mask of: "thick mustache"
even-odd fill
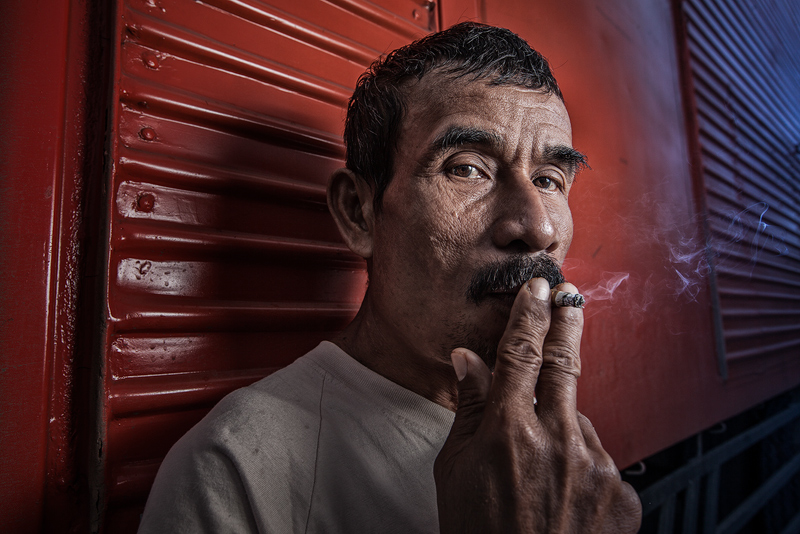
[[[547,254],[541,253],[535,256],[519,255],[489,263],[479,268],[473,276],[467,291],[467,297],[477,304],[491,294],[509,292],[513,291],[532,278],[543,278],[547,280],[551,288],[565,282],[563,274],[557,263]]]

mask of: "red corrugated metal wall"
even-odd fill
[[[698,164],[708,210],[709,232],[707,237],[719,294],[720,333],[724,338],[723,370],[735,380],[745,378],[754,363],[764,370],[782,366],[784,360],[800,357],[800,180],[800,61],[796,55],[800,44],[800,6],[788,0],[767,0],[747,2],[722,2],[714,0],[693,0],[682,2],[687,28],[690,75],[694,93],[700,153]]]
[[[580,174],[570,196],[576,234],[567,259],[567,275],[591,297],[582,346],[583,375],[579,384],[578,408],[592,419],[604,444],[621,467],[627,465],[800,383],[800,357],[791,351],[771,360],[768,367],[758,358],[737,362],[737,376],[725,381],[718,369],[709,278],[703,263],[706,252],[699,184],[692,173],[693,127],[685,121],[684,79],[682,70],[689,58],[682,56],[682,18],[673,15],[680,2],[638,2],[634,0],[568,0],[531,3],[512,1],[480,3],[482,19],[517,31],[549,59],[564,92],[573,127],[575,146],[588,155],[593,170]],[[767,345],[772,335],[763,330],[757,342]],[[792,25],[790,20],[770,21],[766,27],[777,30],[778,23]],[[713,42],[720,37],[710,32],[706,37]]]
[[[225,394],[282,367],[343,327],[354,316],[367,282],[362,261],[345,248],[327,211],[324,188],[332,171],[341,165],[343,110],[358,76],[374,58],[435,28],[437,11],[415,1],[260,2],[252,0],[216,0],[204,2],[127,0],[117,3],[117,54],[113,108],[109,212],[108,299],[100,439],[105,484],[100,498],[107,503],[105,526],[110,533],[133,528],[161,459],[173,442]]]

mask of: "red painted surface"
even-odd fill
[[[707,207],[709,244],[715,255],[714,262],[719,299],[719,320],[724,326],[722,360],[733,380],[739,379],[743,361],[754,359],[766,367],[800,355],[800,234],[797,230],[800,162],[796,156],[800,107],[796,92],[797,69],[789,67],[800,42],[800,32],[787,21],[800,18],[800,5],[790,0],[764,0],[743,5],[713,4],[697,0],[682,2],[681,18],[687,39],[690,116],[698,136],[697,173]],[[770,80],[763,88],[740,82],[750,78]]]
[[[79,300],[84,279],[84,252],[93,240],[83,238],[83,217],[90,212],[84,193],[86,183],[99,176],[102,166],[101,114],[87,102],[103,64],[92,61],[102,43],[89,40],[88,23],[93,9],[85,2],[52,2],[42,5],[14,1],[3,3],[0,35],[2,55],[2,188],[0,269],[3,273],[0,332],[2,367],[0,371],[0,426],[2,437],[0,530],[6,532],[73,531],[86,529],[88,516],[85,447],[89,428],[87,371],[90,353],[78,351],[81,334],[92,329],[80,323]],[[102,96],[93,103],[101,106]]]
[[[89,524],[87,445],[92,436],[90,367],[93,355],[92,336],[96,335],[94,311],[98,302],[94,288],[98,276],[88,258],[96,257],[96,248],[104,233],[94,199],[102,194],[107,60],[104,56],[103,5],[79,0],[41,5],[28,2],[4,2],[0,38],[3,77],[2,94],[2,176],[0,222],[0,261],[3,273],[0,332],[2,367],[0,374],[0,429],[2,436],[0,531],[9,532],[85,532]]]
[[[731,379],[723,381],[717,369],[708,281],[694,272],[697,263],[673,261],[676,255],[694,254],[702,250],[702,231],[692,175],[681,90],[680,67],[670,2],[644,3],[626,0],[600,1],[588,0],[536,3],[513,0],[480,4],[485,21],[515,30],[548,58],[564,93],[573,124],[574,145],[588,155],[592,170],[580,175],[570,197],[576,233],[568,259],[567,274],[585,292],[602,294],[608,283],[628,274],[610,300],[589,302],[583,345],[583,372],[579,392],[579,408],[592,419],[603,442],[620,466],[625,466],[800,383],[800,357],[731,361]],[[679,291],[684,284],[675,270],[692,282],[691,291]]]
[[[2,435],[2,514],[0,521],[6,531],[35,532],[39,530],[44,505],[47,462],[50,383],[53,362],[54,291],[56,287],[59,250],[57,210],[61,200],[61,185],[64,106],[64,59],[67,55],[68,5],[61,4],[41,14],[27,8],[24,2],[4,3],[2,40],[4,83],[3,91],[2,192],[2,282],[2,367],[0,396],[3,400],[0,424]]]
[[[107,310],[101,395],[103,403],[100,423],[103,521],[108,531],[123,532],[133,529],[159,462],[169,447],[222,396],[285,365],[343,327],[354,316],[366,285],[364,263],[345,248],[327,211],[324,189],[331,172],[342,164],[343,109],[358,76],[376,56],[424,34],[435,21],[435,12],[415,1],[302,3],[217,0],[203,3],[131,0],[118,2],[111,146]]]
[[[557,3],[443,0],[433,11],[415,0],[302,2],[119,0],[111,26],[97,5],[78,0],[47,7],[17,0],[2,7],[3,128],[0,226],[2,283],[0,398],[2,531],[85,531],[92,516],[109,532],[132,531],[162,454],[222,395],[287,363],[342,326],[356,310],[365,281],[362,264],[343,248],[324,206],[324,183],[341,159],[342,108],[357,77],[372,58],[434,28],[472,17],[513,29],[549,58],[566,96],[577,148],[589,155],[592,168],[580,176],[571,197],[576,233],[566,271],[584,292],[594,293],[583,343],[584,365],[579,402],[622,467],[800,382],[800,361],[740,361],[734,377],[725,384],[717,372],[707,280],[692,277],[697,292],[675,293],[680,284],[673,268],[688,275],[691,266],[671,263],[672,251],[692,252],[700,237],[672,18],[669,2],[567,0]],[[101,176],[107,111],[109,124],[108,174]],[[626,275],[610,300],[597,300],[604,287]],[[114,86],[110,103],[103,101],[105,83]],[[96,418],[88,395],[100,399]],[[90,385],[88,370],[103,379]],[[96,427],[99,446],[89,451]]]

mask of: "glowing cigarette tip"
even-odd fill
[[[558,307],[566,307],[583,308],[585,303],[585,298],[582,294],[564,292],[564,291],[553,290],[552,293],[554,305]]]

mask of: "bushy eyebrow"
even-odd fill
[[[571,147],[566,145],[547,146],[542,153],[542,161],[553,164],[567,170],[573,176],[582,170],[589,167],[586,155]]]
[[[423,159],[426,162],[432,161],[438,155],[448,150],[467,145],[487,147],[492,152],[502,152],[504,141],[501,135],[494,132],[477,128],[461,126],[451,126],[432,141]],[[586,155],[567,145],[554,145],[543,148],[540,160],[561,167],[573,176],[582,170],[589,167]]]
[[[457,148],[466,145],[472,145],[487,146],[500,152],[504,143],[502,137],[496,133],[476,128],[459,126],[452,126],[435,138],[432,142],[429,149],[429,153],[440,153],[453,148]]]

